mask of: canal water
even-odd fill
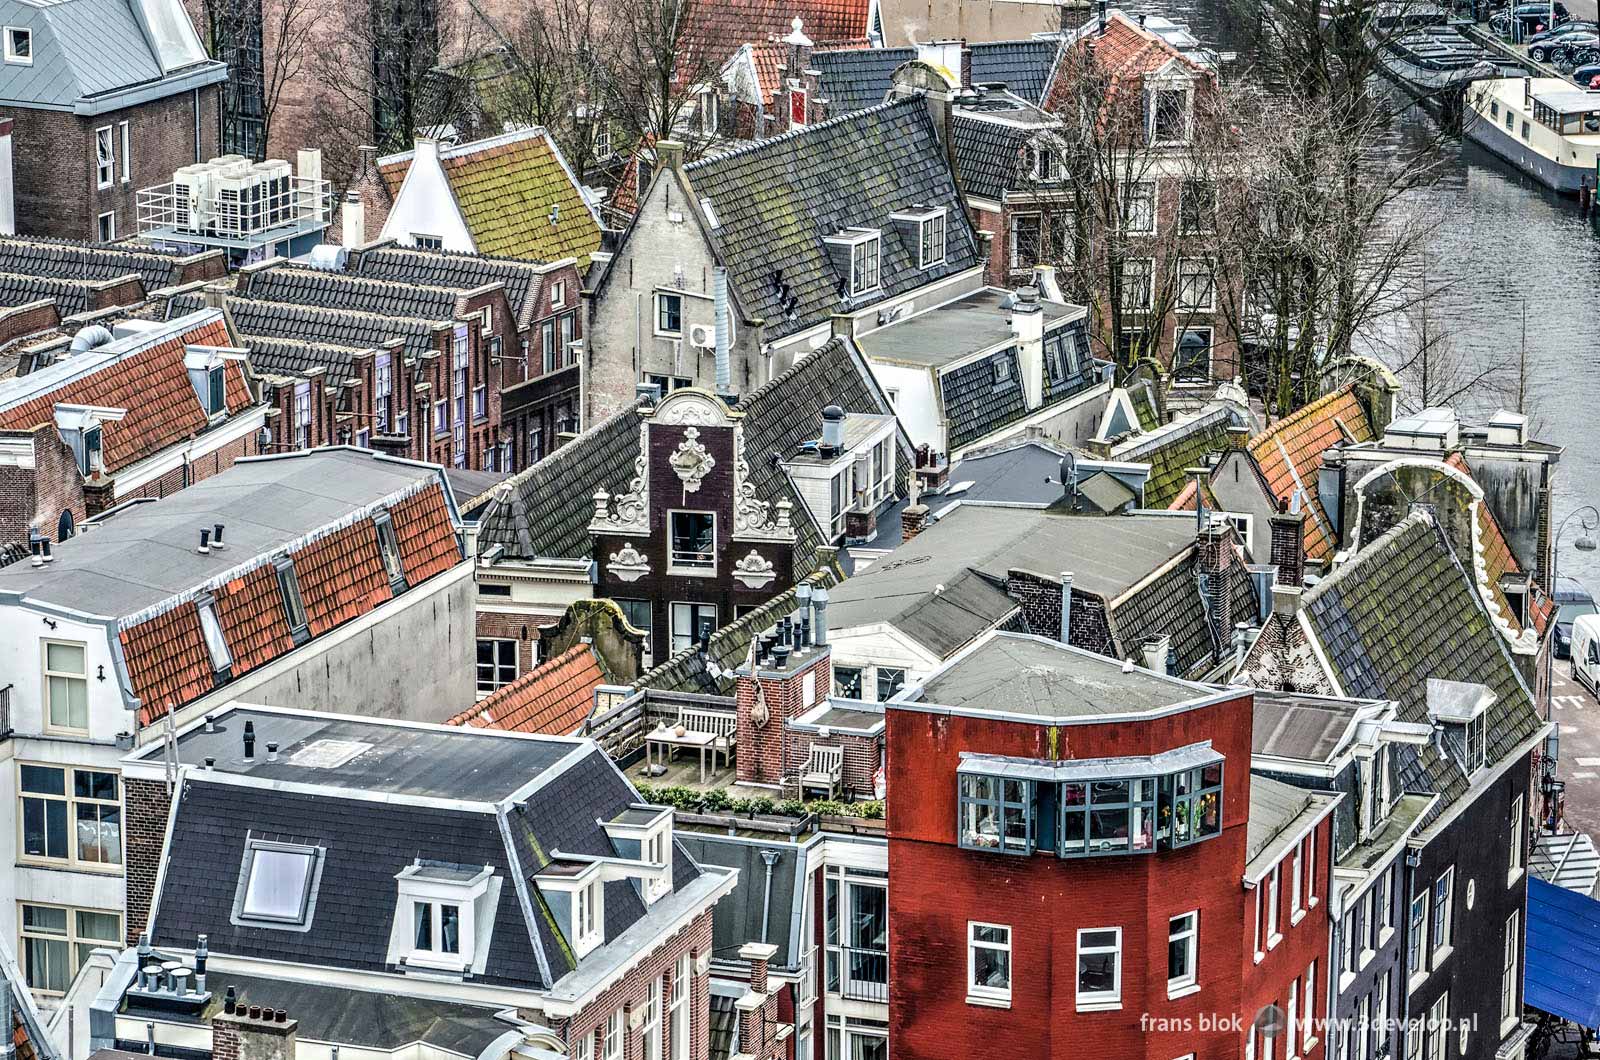
[[[1537,438],[1565,447],[1557,473],[1556,521],[1585,504],[1600,505],[1600,238],[1572,200],[1553,194],[1473,143],[1454,147],[1438,181],[1418,193],[1418,204],[1432,221],[1432,244],[1428,252],[1429,328],[1442,329],[1464,369],[1503,368],[1506,381],[1515,381],[1526,319],[1526,406]],[[1207,46],[1226,51],[1238,48],[1226,19],[1218,15],[1224,0],[1180,0],[1176,3],[1127,6],[1187,23]],[[1581,530],[1576,518],[1569,525],[1557,563],[1560,574],[1579,577],[1600,597],[1600,551],[1580,552],[1571,546]],[[1414,108],[1396,136],[1421,137],[1431,134],[1431,117]],[[1486,416],[1498,402],[1486,396],[1479,407],[1462,408],[1464,416]]]

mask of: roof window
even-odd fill
[[[298,646],[310,638],[307,618],[292,558],[285,557],[273,563],[280,593],[280,598],[293,643]]]
[[[307,931],[312,923],[326,848],[310,844],[277,841],[247,837],[231,920],[235,925]]]
[[[33,61],[31,29],[8,26],[4,28],[5,42],[5,63],[31,66]]]
[[[398,595],[406,590],[408,586],[394,528],[391,514],[386,510],[377,513],[374,518],[377,541],[384,566],[393,594]]]

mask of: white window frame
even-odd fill
[[[619,1009],[606,1017],[602,1032],[602,1060],[622,1060],[624,1051],[624,1013]]]
[[[1315,1016],[1316,978],[1317,963],[1314,959],[1309,965],[1305,974],[1300,1025],[1301,1031],[1301,1052],[1309,1054],[1317,1042],[1315,1031]]]
[[[118,123],[119,140],[121,152],[120,167],[120,175],[121,183],[128,184],[131,180],[130,122],[125,120]]]
[[[1290,982],[1287,1006],[1284,1011],[1285,1017],[1284,1039],[1286,1044],[1285,1053],[1290,1060],[1296,1056],[1296,1047],[1298,1043],[1297,1033],[1301,979],[1297,977]]]
[[[97,240],[101,242],[113,242],[116,238],[116,212],[112,210],[101,213],[97,216],[97,226],[96,230]]]
[[[42,639],[40,643],[41,661],[43,713],[43,725],[46,732],[79,735],[89,734],[92,708],[89,701],[88,671],[90,667],[87,643],[55,639]],[[58,722],[55,717],[54,698],[51,689],[51,678],[58,678],[64,681],[80,683],[83,689],[84,709],[83,723],[82,727],[70,724],[70,689],[68,689],[68,724]],[[49,648],[53,646],[77,648],[83,652],[83,670],[79,673],[51,670],[49,664]]]
[[[1432,905],[1429,927],[1430,954],[1434,968],[1447,957],[1453,948],[1454,927],[1453,922],[1454,866],[1447,868],[1436,878],[1431,887]],[[1438,896],[1438,888],[1440,880],[1444,881],[1444,901],[1440,902]],[[1434,930],[1434,925],[1439,925],[1439,930]]]
[[[114,126],[108,125],[96,128],[95,133],[96,161],[96,188],[102,190],[113,187],[115,175],[115,149]]]
[[[678,636],[677,623],[677,607],[687,607],[690,622],[694,624],[699,610],[708,608],[713,614],[715,624],[720,625],[720,612],[716,604],[702,601],[670,601],[668,609],[668,629],[669,645],[673,654],[682,649],[672,644]],[[692,630],[689,635],[689,647],[696,643]]]
[[[662,976],[657,976],[649,982],[644,1000],[641,1023],[639,1033],[641,1053],[643,1060],[663,1060],[664,1045],[662,1033],[662,1016],[664,996],[664,980]]]
[[[569,1043],[571,1054],[571,1060],[594,1060],[594,1050],[595,1030],[590,1030],[589,1032],[576,1038]]]
[[[1524,815],[1524,797],[1519,793],[1513,798],[1510,816],[1510,845],[1508,863],[1507,887],[1513,886],[1522,877],[1525,862]]]
[[[561,309],[565,307],[565,294],[566,280],[559,280],[551,282],[550,309]]]
[[[1428,882],[1420,891],[1412,895],[1408,904],[1408,951],[1405,957],[1407,972],[1412,988],[1426,977],[1429,970],[1430,941],[1428,937],[1431,924],[1431,907],[1432,883]],[[1416,960],[1416,969],[1410,968],[1413,954]],[[1420,919],[1417,913],[1420,902]]]
[[[596,872],[593,877],[574,889],[572,897],[574,949],[580,958],[590,952],[604,940],[604,887]]]
[[[1429,1008],[1427,1018],[1428,1028],[1426,1055],[1431,1060],[1446,1060],[1448,1048],[1448,1010],[1449,993],[1447,989]]]
[[[1075,962],[1075,1002],[1078,1011],[1091,1011],[1121,1009],[1122,961],[1122,927],[1079,928],[1076,935]],[[1113,954],[1113,986],[1111,990],[1085,992],[1082,987],[1081,958],[1086,955],[1107,954]],[[1085,948],[1084,939],[1086,935],[1111,932],[1115,940],[1112,945]]]
[[[667,1012],[667,1026],[668,1060],[690,1060],[690,1027],[689,1004],[692,982],[691,960],[689,954],[685,953],[678,957],[674,963]]]
[[[414,248],[426,250],[443,250],[442,236],[413,232],[410,237]]]
[[[407,960],[408,965],[448,968],[456,971],[467,966],[471,956],[472,906],[470,902],[446,900],[442,898],[410,895],[405,897],[411,918]],[[446,907],[456,909],[457,935],[456,950],[452,952],[443,950],[443,912]],[[416,946],[417,918],[419,908],[427,908],[429,912],[429,938],[427,947]]]
[[[28,940],[34,939],[47,944],[65,944],[68,964],[66,980],[69,988],[81,966],[84,955],[80,952],[83,947],[120,949],[122,943],[123,915],[116,910],[101,909],[63,905],[55,902],[19,901],[17,905],[17,918],[19,945],[17,954],[25,980],[29,971]],[[30,907],[60,910],[66,914],[66,933],[63,934],[27,927],[25,910]],[[80,934],[79,913],[112,916],[117,924],[118,937],[114,940],[91,937]],[[65,994],[29,983],[35,994],[44,997],[61,997]]]
[[[496,645],[496,659],[490,664],[494,671],[487,683],[483,678],[481,671],[475,668],[476,691],[481,695],[487,695],[516,681],[520,676],[520,655],[515,638],[493,637],[482,637],[475,640],[475,658],[477,645],[486,642],[490,642]],[[512,644],[512,675],[509,680],[500,681],[500,672],[502,665],[498,657],[499,645]],[[484,663],[475,663],[475,667],[483,667]],[[486,683],[493,687],[485,687]]]
[[[1149,313],[1153,306],[1155,267],[1154,258],[1126,258],[1119,264],[1119,272],[1121,283],[1122,310],[1126,313]],[[1139,301],[1130,301],[1129,292],[1129,266],[1143,265],[1143,298]]]
[[[718,513],[694,509],[672,509],[668,511],[667,530],[668,558],[668,574],[696,577],[714,576],[717,571],[717,549]],[[709,563],[691,562],[687,563],[679,559],[673,544],[675,518],[680,515],[707,516],[711,521],[711,532],[712,546]]]
[[[1128,234],[1150,235],[1155,234],[1159,226],[1159,182],[1155,180],[1141,180],[1131,182],[1130,191],[1125,200],[1125,227]],[[1142,214],[1137,208],[1147,201],[1148,205],[1147,213]],[[1145,187],[1149,189],[1147,197],[1144,192]]]
[[[655,294],[652,325],[654,334],[659,337],[680,338],[684,335],[684,317],[685,299],[681,292],[657,290]],[[663,311],[667,299],[674,299],[677,303],[677,315],[678,329],[669,331],[663,324]]]
[[[1168,79],[1164,81],[1154,81],[1149,87],[1147,123],[1147,143],[1151,146],[1162,146],[1188,144],[1193,138],[1193,84],[1186,79],[1178,80]],[[1179,138],[1157,139],[1156,130],[1159,111],[1159,96],[1168,92],[1183,94],[1182,129]]]
[[[875,231],[869,236],[852,242],[850,249],[850,292],[852,296],[861,296],[882,289],[882,256],[881,233]]]
[[[1196,257],[1179,258],[1177,272],[1177,309],[1184,312],[1207,313],[1214,312],[1216,300],[1216,266],[1211,259]],[[1205,297],[1203,301],[1194,301],[1188,297],[1188,287],[1195,282],[1205,283]],[[1205,268],[1200,274],[1190,271],[1197,263]]]
[[[1507,921],[1503,949],[1500,1013],[1502,1026],[1501,1035],[1505,1035],[1514,1024],[1520,1020],[1520,1007],[1517,1003],[1520,957],[1522,949],[1521,940],[1521,909],[1513,909]]]
[[[209,598],[197,601],[197,609],[202,632],[214,674],[223,675],[230,673],[233,662],[226,638],[216,614],[214,601]]]
[[[1280,882],[1281,862],[1274,865],[1268,878],[1267,894],[1265,900],[1267,904],[1267,950],[1273,949],[1283,940],[1279,928]]]
[[[947,216],[945,209],[941,208],[932,215],[918,222],[918,250],[920,267],[925,269],[944,264],[947,258],[947,241],[948,237]],[[930,233],[936,230],[937,238],[936,244]]]
[[[1175,977],[1169,976],[1167,980],[1167,995],[1169,1000],[1199,990],[1198,977],[1199,910],[1192,910],[1169,919],[1168,953],[1173,943],[1181,941],[1186,942],[1186,971]],[[1188,921],[1187,926],[1180,926],[1180,921]]]
[[[1012,995],[1011,980],[1014,973],[1012,961],[1012,931],[1011,926],[985,922],[969,921],[967,932],[967,1003],[972,1004],[992,1004],[1001,1003],[1009,1007]],[[1005,954],[1006,968],[1006,984],[1003,988],[980,984],[976,980],[978,950],[999,952]],[[994,942],[978,939],[977,934],[981,928],[1004,933],[1004,942]]]
[[[1291,871],[1291,926],[1297,924],[1303,916],[1305,911],[1303,905],[1303,853],[1304,839],[1295,846],[1292,856]]]
[[[1314,828],[1307,838],[1306,857],[1306,876],[1304,890],[1307,908],[1315,908],[1319,901],[1315,888],[1316,877],[1315,872],[1316,832]]]
[[[75,870],[114,875],[122,873],[126,855],[126,822],[123,810],[122,777],[115,770],[37,761],[16,760],[17,836],[16,859],[19,864],[71,867]],[[61,857],[27,853],[24,805],[31,799],[45,804],[58,803],[64,804],[66,855]],[[98,825],[107,809],[115,811],[117,846],[112,860],[100,860],[83,857],[80,842],[80,806],[97,808],[89,822]],[[77,795],[76,775],[80,773],[109,774],[115,778],[117,796],[107,799]],[[23,790],[22,770],[26,767],[60,772],[62,779],[62,794]],[[46,829],[48,833],[48,810],[46,810]]]
[[[33,65],[32,36],[32,28],[12,26],[4,26],[5,40],[5,62],[13,64],[26,65]],[[14,47],[19,39],[27,41],[27,53],[25,56]]]

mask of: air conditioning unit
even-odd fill
[[[709,349],[715,347],[715,331],[712,325],[698,324],[690,326],[689,333],[689,340],[691,344],[697,347]]]
[[[270,159],[254,166],[252,172],[262,179],[264,195],[264,208],[263,227],[274,227],[293,221],[295,217],[293,197],[293,171],[289,162],[279,159]]]
[[[266,204],[268,177],[249,167],[242,173],[224,172],[213,177],[213,185],[218,214],[215,227],[220,234],[233,237],[245,237],[266,228]]]
[[[204,232],[212,222],[211,181],[213,170],[210,164],[202,163],[183,167],[175,171],[173,182],[173,224],[181,230],[198,233]]]

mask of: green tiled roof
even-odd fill
[[[575,257],[582,267],[600,244],[600,225],[554,141],[543,129],[537,128],[453,147],[440,146],[439,159],[478,253],[544,260]],[[413,151],[380,159],[379,168],[392,198],[397,196],[415,155]]]
[[[1232,406],[1222,405],[1204,410],[1187,423],[1180,421],[1168,425],[1158,433],[1139,436],[1124,447],[1114,450],[1112,455],[1115,460],[1148,463],[1152,466],[1142,505],[1146,508],[1166,508],[1180,495],[1186,483],[1185,469],[1205,464],[1210,453],[1226,451],[1229,443],[1227,428],[1242,420]]]

